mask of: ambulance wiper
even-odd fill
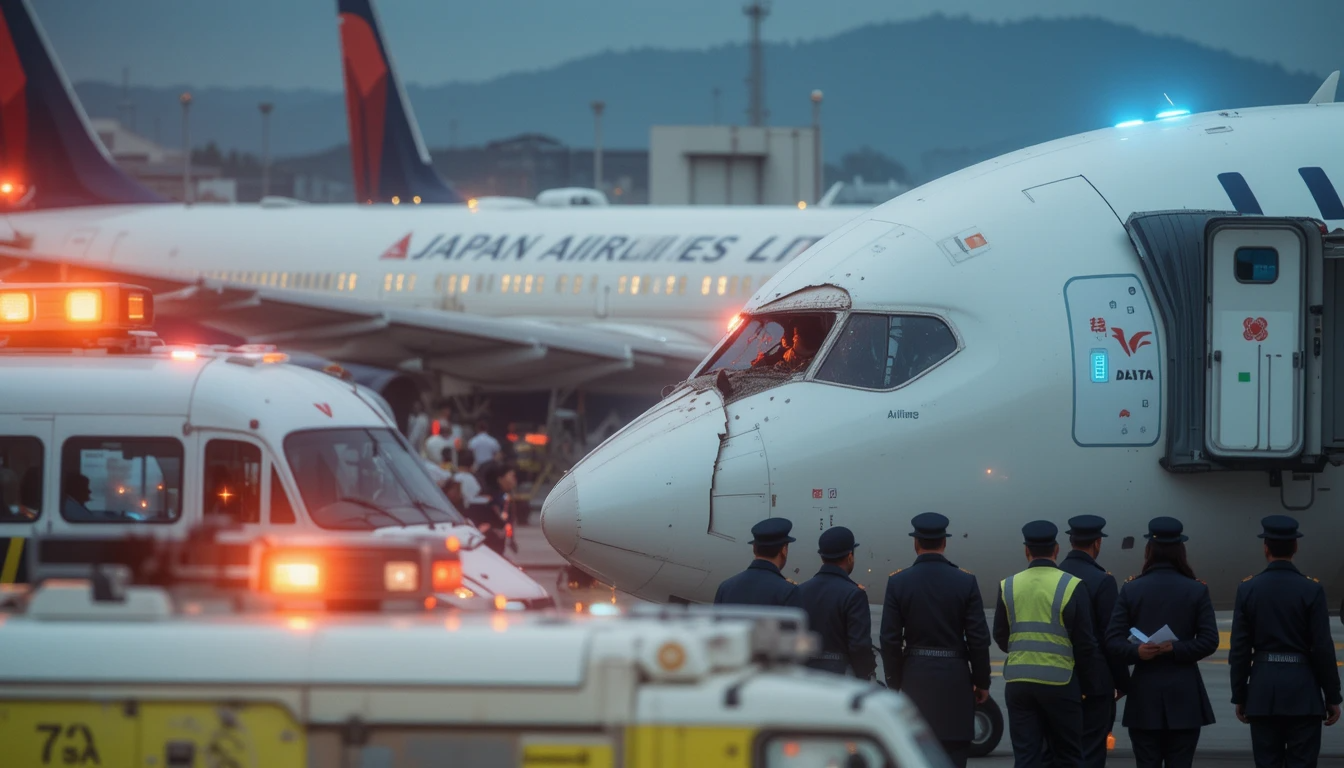
[[[350,503],[370,510],[393,520],[404,528],[408,526],[406,522],[397,516],[378,506],[365,500],[352,497],[341,497],[336,501]],[[368,520],[367,514],[359,518],[372,525],[372,521]]]
[[[450,523],[451,525],[453,515],[446,510],[423,501],[419,499],[411,499],[410,505],[422,514],[425,518],[427,523],[432,527],[441,522]],[[439,513],[450,519],[448,520],[435,520],[429,515],[430,511]]]

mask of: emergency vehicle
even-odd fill
[[[184,537],[203,526],[215,530],[219,556],[237,580],[247,579],[247,549],[258,536],[280,536],[335,544],[355,538],[382,537],[460,551],[462,583],[436,597],[446,605],[472,609],[548,607],[554,602],[540,585],[483,544],[483,537],[444,497],[372,392],[338,376],[286,363],[286,355],[269,347],[169,346],[153,334],[153,294],[146,288],[124,284],[0,284],[0,584],[28,580],[34,575],[85,575],[91,562],[121,562],[140,569],[155,540]]]
[[[85,580],[46,581],[0,622],[0,740],[14,765],[188,766],[219,765],[243,767],[463,765],[480,766],[727,766],[884,768],[948,765],[938,743],[907,698],[877,685],[810,670],[801,663],[816,649],[802,610],[705,607],[658,607],[644,615],[418,613],[401,615],[213,612],[174,598],[165,587],[136,586],[95,596]]]

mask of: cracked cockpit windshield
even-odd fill
[[[762,377],[774,379],[787,379],[806,372],[822,347],[835,321],[835,314],[828,312],[769,314],[745,317],[738,329],[725,341],[707,364],[698,372],[697,376],[714,375],[725,370],[731,378]]]

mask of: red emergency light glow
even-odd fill
[[[270,590],[278,594],[314,594],[322,591],[322,575],[320,565],[313,561],[288,560],[272,562],[270,574]]]
[[[0,292],[0,323],[11,324],[27,323],[33,320],[34,315],[33,302],[33,297],[30,293],[18,291],[10,291],[8,292]]]
[[[7,203],[13,203],[22,199],[28,191],[27,185],[12,179],[8,179],[0,180],[0,201]]]
[[[25,284],[13,283],[0,285],[0,327],[24,326],[13,330],[34,334],[76,333],[82,336],[151,329],[153,320],[152,294],[147,288],[113,283],[41,283]],[[11,340],[11,345],[18,346],[22,343]]]
[[[445,593],[454,591],[462,585],[462,563],[457,560],[444,560],[434,562],[432,570],[432,586],[434,591],[438,593]]]
[[[735,331],[742,323],[744,319],[741,314],[735,314],[730,320],[727,327],[729,333]]]

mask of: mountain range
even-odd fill
[[[821,88],[825,155],[832,161],[860,147],[871,147],[917,170],[923,165],[962,161],[1138,117],[1149,117],[1172,104],[1196,111],[1307,101],[1320,79],[1174,37],[1163,37],[1095,19],[1033,20],[1000,24],[934,15],[918,21],[870,25],[825,39],[766,46],[766,103],[772,125],[808,125],[811,121],[810,91]],[[526,132],[545,133],[573,146],[591,146],[593,134],[592,100],[605,100],[604,142],[607,147],[646,148],[651,125],[712,123],[715,87],[721,90],[721,122],[745,122],[747,48],[742,44],[699,50],[636,50],[603,52],[540,71],[521,72],[479,83],[451,82],[452,72],[401,72],[408,81],[450,80],[438,86],[408,85],[407,90],[428,146],[471,145]],[[273,102],[271,149],[276,157],[317,153],[346,143],[344,100],[338,92],[260,88],[193,90],[191,137],[194,147],[214,140],[221,148],[257,152],[262,141],[258,102]],[[111,83],[81,82],[75,87],[90,116],[130,118],[122,102],[134,104],[134,129],[171,147],[181,144],[180,88],[122,88]],[[333,39],[332,67],[340,66]]]

